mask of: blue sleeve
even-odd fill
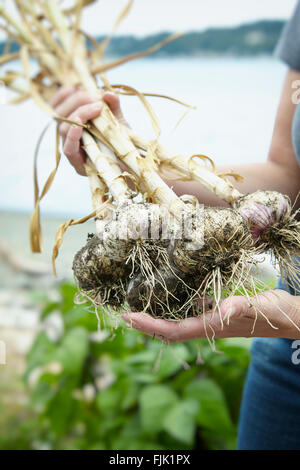
[[[275,56],[277,56],[291,68],[300,71],[300,1],[299,1],[290,20],[285,25],[278,43],[275,50]]]

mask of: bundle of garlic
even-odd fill
[[[171,170],[183,178],[199,182],[205,188],[227,203],[241,215],[251,234],[258,253],[270,252],[273,262],[278,264],[282,276],[287,278],[288,282],[293,286],[299,280],[298,264],[294,262],[293,255],[300,255],[300,223],[298,219],[299,209],[294,212],[289,197],[276,191],[260,190],[246,195],[242,194],[227,180],[226,175],[220,175],[216,174],[213,162],[209,159],[212,167],[212,172],[198,163],[193,157],[188,160],[181,156],[175,155],[158,144],[156,154],[162,168]],[[145,140],[131,132],[131,137],[134,143],[141,149],[145,149],[149,143]],[[241,175],[229,174],[239,180]],[[202,156],[195,155],[194,157],[207,158]]]
[[[177,320],[189,315],[197,315],[205,309],[206,303],[218,305],[221,298],[236,292],[254,292],[254,282],[250,272],[251,265],[256,262],[252,255],[266,249],[272,249],[284,268],[290,267],[290,255],[298,250],[299,224],[290,213],[289,200],[284,196],[270,192],[243,196],[224,178],[219,177],[198,162],[180,157],[173,157],[158,144],[158,139],[148,142],[120,123],[105,104],[101,115],[86,125],[71,123],[83,127],[83,146],[88,156],[86,170],[90,184],[96,224],[95,234],[76,255],[73,264],[74,275],[80,292],[96,305],[119,308],[127,302],[132,310],[147,311],[154,316]],[[110,38],[99,44],[80,30],[80,20],[83,8],[92,0],[74,0],[74,7],[64,10],[59,0],[14,0],[20,19],[14,18],[1,6],[0,15],[5,20],[2,29],[21,46],[17,54],[6,53],[0,60],[2,64],[20,58],[23,66],[23,73],[6,73],[2,80],[19,95],[13,102],[19,103],[31,96],[37,105],[59,122],[68,121],[55,113],[48,104],[49,99],[61,85],[79,85],[93,94],[98,93],[100,100],[102,92],[97,85],[97,79],[101,79],[106,89],[112,89],[104,72],[124,62],[153,52],[175,37],[166,40],[145,52],[106,63],[102,57]],[[203,208],[192,196],[178,197],[162,178],[160,168],[168,168],[185,178],[195,179],[230,204],[233,208]],[[33,251],[40,251],[39,202],[50,187],[55,172],[49,177],[42,195],[38,197],[31,223],[31,242]],[[138,95],[150,114],[158,136],[158,123],[144,95],[129,87],[122,87],[125,92]],[[54,250],[54,259],[57,255],[64,231],[71,224],[85,222],[85,218],[78,221],[70,221],[59,229]],[[30,58],[36,59],[39,69],[33,77],[30,71]],[[117,22],[127,13],[131,5],[131,0]],[[134,181],[135,191],[130,190],[128,180]],[[26,87],[20,85],[19,77],[25,77]],[[127,169],[123,173],[119,166],[120,161]],[[88,41],[93,49],[87,48]],[[120,85],[115,91],[123,90]]]

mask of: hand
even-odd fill
[[[64,117],[81,124],[85,124],[90,120],[94,119],[100,115],[103,107],[102,99],[110,108],[112,112],[122,124],[127,125],[121,110],[119,97],[113,93],[107,92],[103,94],[101,102],[98,96],[94,96],[87,92],[75,87],[62,87],[54,96],[50,103],[58,115]],[[63,122],[59,127],[59,132],[63,139],[63,151],[79,175],[86,175],[84,165],[86,158],[86,153],[81,147],[82,127]]]
[[[300,297],[295,297],[282,290],[271,290],[251,298],[251,307],[246,296],[232,296],[220,302],[220,310],[197,317],[185,319],[179,322],[168,321],[160,319],[154,319],[147,314],[128,312],[122,316],[127,323],[140,331],[152,336],[159,338],[168,343],[180,342],[198,338],[256,337],[277,337],[295,339],[300,339]]]

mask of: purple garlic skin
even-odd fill
[[[239,212],[250,227],[251,234],[255,240],[263,237],[264,233],[268,228],[272,227],[281,222],[291,213],[291,208],[289,197],[275,191],[263,191],[259,190],[246,196],[241,197],[238,201],[236,201],[234,206]]]

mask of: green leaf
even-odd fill
[[[201,378],[194,381],[187,385],[184,391],[184,398],[192,398],[196,400],[200,403],[200,408],[197,417],[197,422],[199,425],[218,432],[218,433],[228,431],[232,432],[234,428],[228,409],[224,395],[221,389],[213,380],[206,378]]]
[[[160,444],[146,440],[140,439],[138,438],[134,439],[130,439],[126,436],[122,436],[113,440],[112,443],[111,449],[113,450],[117,449],[122,450],[165,450],[166,448]]]
[[[227,433],[225,432],[217,434],[214,430],[203,429],[201,435],[210,450],[236,450],[237,441],[237,437],[236,433]]]
[[[158,381],[153,373],[147,373],[136,371],[132,370],[134,371],[129,371],[129,372],[137,383],[144,384],[152,384]]]
[[[76,306],[64,314],[64,320],[65,328],[68,329],[72,328],[76,326],[81,326],[89,331],[94,332],[97,330],[97,319],[95,314],[88,311],[84,308],[79,306]]]
[[[62,364],[65,374],[69,373],[73,374],[80,373],[84,362],[87,356],[89,351],[89,347],[88,332],[84,328],[80,327],[76,327],[67,332],[62,342],[56,351],[53,360],[58,362]]]
[[[249,350],[243,347],[232,345],[224,345],[222,348],[227,357],[235,361],[240,367],[245,369],[247,368],[249,364],[250,358]]]
[[[41,314],[41,319],[44,319],[54,311],[58,309],[60,307],[60,303],[58,302],[48,302],[44,308],[42,309]]]
[[[197,400],[191,399],[187,399],[181,401],[173,406],[167,414],[164,419],[163,426],[164,430],[170,434],[173,437],[187,444],[193,444],[195,438],[196,426],[196,416],[199,409],[199,404]]]
[[[113,449],[133,450],[160,449],[164,449],[165,447],[155,442],[150,439],[143,434],[139,418],[137,414],[133,414],[128,420],[122,427],[118,433],[114,433],[110,448]]]
[[[112,448],[119,449],[125,444],[120,444],[120,446],[116,444],[115,440],[119,440],[119,443],[124,442],[131,442],[136,440],[140,438],[142,434],[141,426],[139,418],[137,413],[135,413],[130,416],[127,416],[127,420],[123,424],[123,426],[120,426],[119,429],[114,432],[112,436],[113,446]]]
[[[120,402],[122,398],[122,390],[116,386],[111,387],[102,391],[97,394],[95,403],[99,411],[100,411],[104,414],[112,413],[117,412],[120,406]]]
[[[114,438],[121,428],[123,430],[128,420],[128,416],[121,414],[116,415],[108,414],[101,416],[98,413],[98,423],[99,433],[101,437],[107,439],[111,434]]]
[[[169,377],[173,375],[177,372],[183,368],[183,362],[186,362],[189,358],[189,351],[186,345],[181,343],[179,344],[173,345],[165,348],[159,361],[156,376],[161,380]]]
[[[24,379],[27,380],[30,373],[33,369],[37,367],[48,363],[50,360],[53,353],[56,349],[57,345],[51,341],[48,337],[45,332],[41,332],[36,338],[27,356],[27,365],[26,370],[24,375]]]
[[[116,358],[123,357],[129,353],[124,346],[124,336],[121,331],[122,330],[118,329],[112,332],[112,336],[102,343],[96,343],[92,344],[91,348],[94,356],[100,357],[104,354],[110,354],[111,356]],[[105,325],[105,328],[109,329],[109,325]]]
[[[102,391],[98,392],[96,399],[96,405],[99,411],[105,414],[109,413],[113,413],[119,410],[125,411],[135,404],[136,404],[138,396],[139,389],[136,384],[132,380],[132,378],[127,376],[120,378],[120,376],[118,381],[108,388]]]
[[[126,391],[126,392],[121,403],[121,409],[123,412],[133,407],[137,402],[139,395],[140,391],[140,387],[134,383],[131,383],[131,384]]]
[[[186,387],[187,383],[190,383],[195,377],[199,372],[199,367],[196,365],[191,365],[190,369],[179,371],[176,375],[172,380],[172,387],[175,391],[179,392]]]
[[[62,300],[61,309],[62,313],[66,313],[74,307],[74,298],[77,292],[77,288],[74,285],[70,284],[62,284],[60,287],[60,291],[62,296]]]
[[[91,444],[86,447],[85,445],[83,448],[83,450],[107,450],[107,448],[104,442],[102,441],[98,441],[98,442]]]
[[[157,355],[157,352],[149,348],[135,354],[132,354],[126,358],[126,362],[128,365],[143,364],[143,365],[148,363],[153,364]]]
[[[38,382],[32,393],[32,394],[30,398],[30,402],[31,404],[37,412],[42,413],[44,412],[47,404],[52,400],[55,395],[56,391],[55,390],[51,385],[46,382],[42,381]]]
[[[243,348],[248,351],[249,351],[252,343],[252,338],[239,338],[235,337],[233,338],[223,338],[222,341],[222,347],[223,345],[230,346],[238,346]]]
[[[145,340],[141,333],[134,329],[130,329],[126,328],[126,333],[124,336],[124,344],[127,350],[132,349],[137,347],[138,346],[140,348],[144,348],[145,344]],[[122,320],[124,324],[124,327],[128,327],[127,323]],[[122,327],[122,323],[120,326]]]
[[[157,432],[163,429],[163,425],[164,419],[169,410],[178,400],[177,394],[169,387],[165,385],[149,385],[142,390],[139,401],[140,407],[140,413],[142,429],[146,432],[151,433]]]
[[[72,393],[77,384],[75,378],[71,376],[66,376],[61,379],[58,390],[54,397],[49,404],[45,413],[45,414],[50,422],[51,429],[57,436],[61,436],[67,432],[70,428],[72,424],[72,419],[73,411],[75,408],[75,402],[72,397]]]

